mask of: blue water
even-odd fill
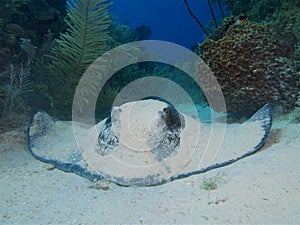
[[[193,45],[204,40],[206,36],[205,35],[196,22],[189,14],[186,8],[183,0],[114,0],[110,9],[112,14],[118,17],[121,23],[127,25],[133,29],[138,26],[142,25],[146,25],[151,27],[152,34],[150,39],[161,40],[173,42],[189,48]],[[204,25],[208,23],[212,19],[210,11],[206,0],[189,0],[188,2],[193,12]],[[216,14],[220,19],[220,13],[218,7],[213,7]]]

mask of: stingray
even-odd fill
[[[112,109],[110,116],[92,127],[74,122],[56,120],[45,112],[39,112],[34,115],[28,128],[28,147],[34,157],[59,169],[66,172],[72,172],[93,181],[107,180],[123,186],[153,186],[198,174],[231,164],[258,151],[264,144],[270,131],[272,123],[272,108],[267,104],[258,111],[252,117],[242,124],[206,123],[181,112],[173,106],[163,101],[149,99],[126,103]]]

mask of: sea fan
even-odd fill
[[[107,0],[75,0],[71,1],[68,1],[68,12],[66,20],[68,27],[66,33],[62,34],[57,42],[57,44],[51,51],[49,56],[51,60],[50,70],[52,74],[54,73],[56,78],[58,75],[63,82],[63,93],[60,87],[57,91],[57,79],[52,84],[50,88],[52,90],[54,99],[57,99],[59,104],[70,105],[76,86],[81,77],[89,65],[107,49],[107,40],[111,38],[108,33],[108,27],[110,26],[111,22],[107,9],[111,2]]]
[[[107,12],[107,7],[111,4],[106,0],[74,0],[71,4],[68,0],[68,14],[66,20],[66,22],[69,27],[66,33],[61,35],[59,40],[57,40],[57,46],[52,49],[51,54],[52,64],[59,70],[57,71],[61,76],[61,77],[68,80],[82,75],[88,66],[100,55],[106,50],[106,41],[109,37],[107,30],[111,22]]]

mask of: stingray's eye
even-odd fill
[[[163,112],[168,113],[169,109],[168,111],[168,108],[163,108]]]

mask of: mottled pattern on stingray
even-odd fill
[[[163,108],[163,110],[159,112],[161,118],[163,122],[159,125],[163,127],[162,128],[159,133],[150,135],[148,141],[152,147],[151,152],[155,155],[155,159],[160,162],[169,157],[175,155],[179,147],[180,143],[180,134],[185,125],[184,121],[184,117],[176,110],[174,106],[169,105],[168,107]]]
[[[163,111],[160,111],[161,118],[163,119],[167,126],[169,130],[179,130],[184,128],[185,127],[185,123],[184,118],[176,109],[174,106],[170,105],[169,106],[164,108]]]
[[[100,132],[98,139],[98,145],[96,149],[96,152],[103,156],[112,153],[115,147],[118,146],[119,142],[119,139],[117,135],[113,132],[112,127],[111,117],[108,117],[106,121],[105,122],[103,129]]]
[[[120,135],[116,130],[120,127],[120,123],[121,123],[119,118],[121,111],[122,111],[120,107],[114,107],[112,110],[111,114],[112,115],[107,118],[103,127],[100,132],[99,136],[98,137],[98,145],[96,149],[96,152],[103,156],[110,154],[114,151],[114,150],[119,144]]]
[[[155,155],[155,159],[160,162],[164,160],[164,159],[172,156],[176,154],[177,149],[179,148],[180,142],[180,132],[178,131],[172,131],[168,130],[164,132],[163,132],[160,137],[157,138],[153,137],[153,140],[155,140],[157,146],[151,149],[151,152]]]

